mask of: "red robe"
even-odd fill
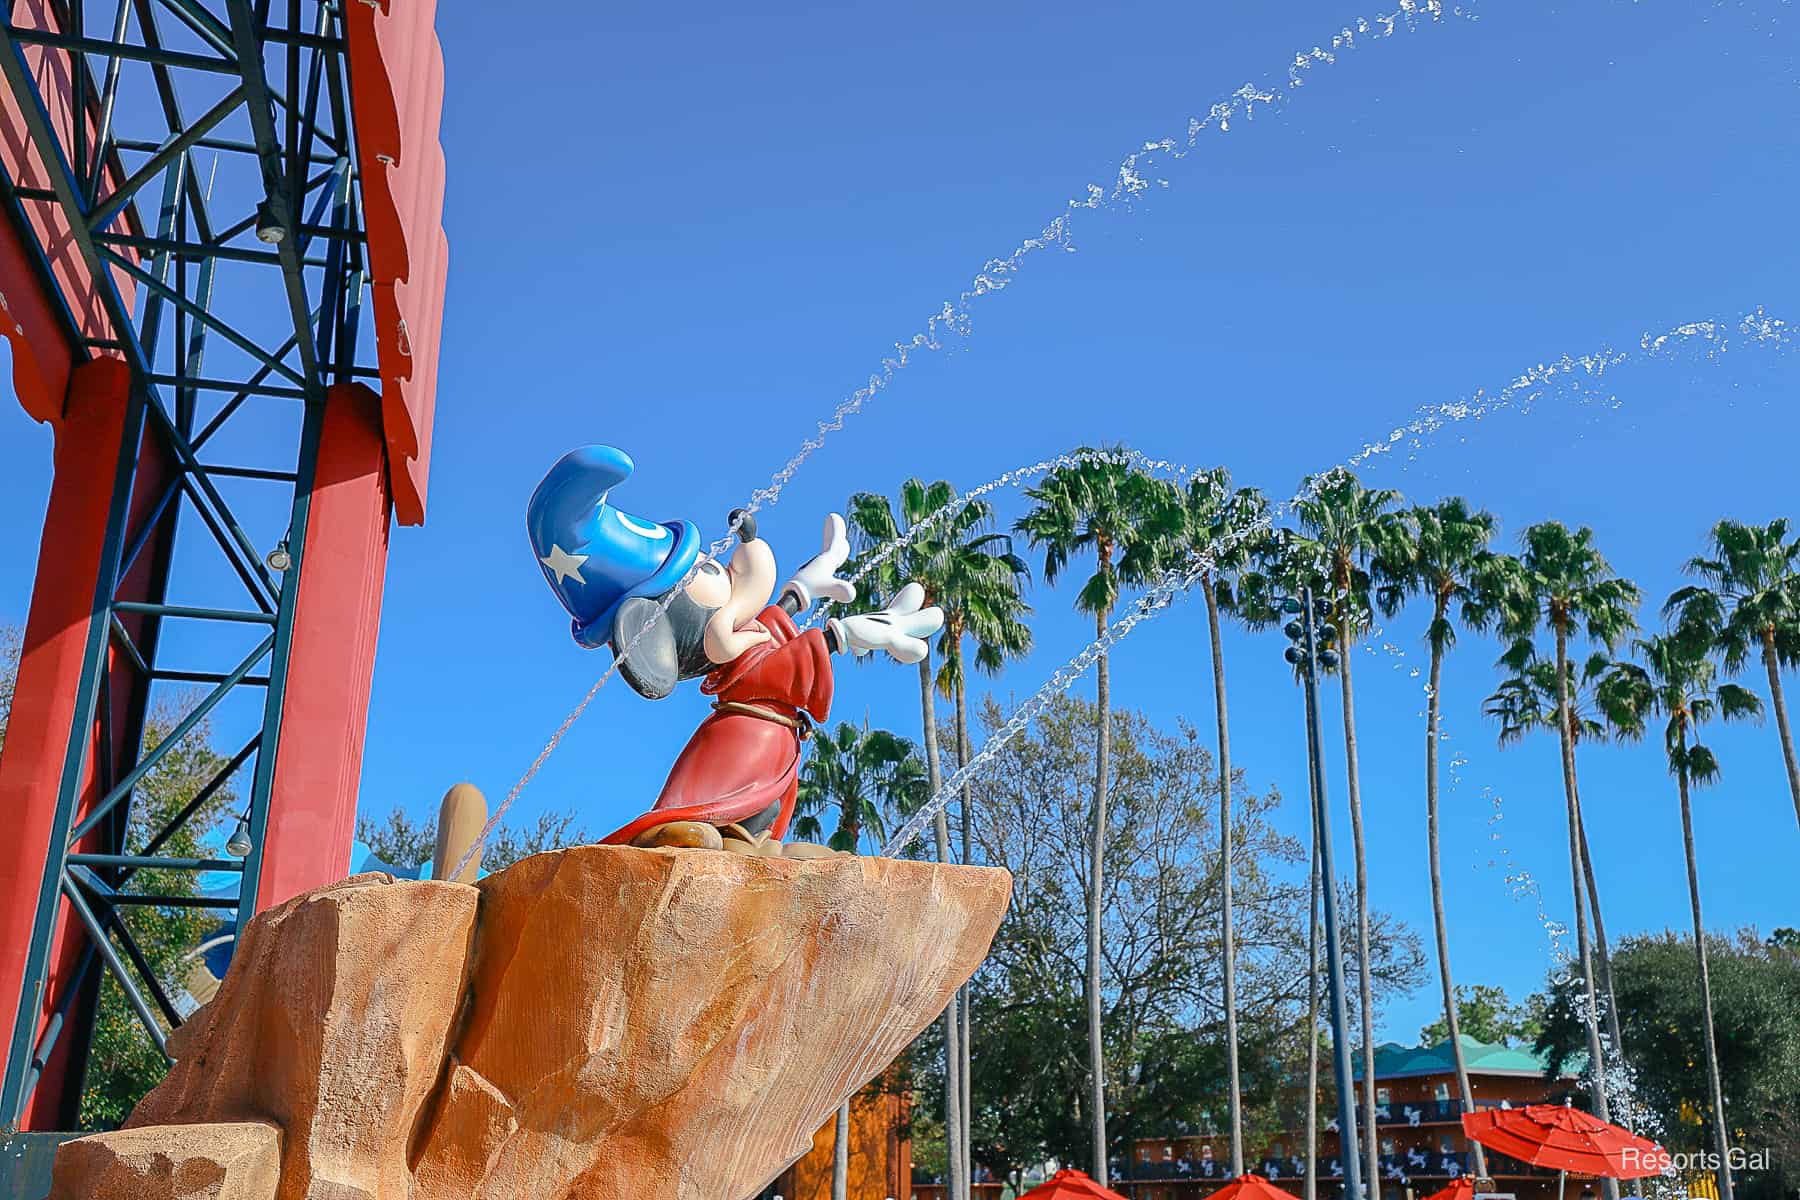
[[[769,833],[777,840],[784,836],[793,814],[802,741],[797,731],[781,723],[741,713],[715,711],[700,725],[678,757],[652,810],[601,840],[607,844],[627,844],[652,828],[674,821],[700,821],[719,826],[748,820],[778,805]],[[700,690],[721,700],[755,704],[792,719],[802,710],[818,722],[828,719],[834,677],[822,629],[800,632],[791,617],[776,604],[764,609],[756,621],[772,636],[706,676]]]

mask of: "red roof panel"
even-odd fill
[[[29,230],[0,229],[0,334],[12,342],[14,390],[27,414],[39,421],[60,420],[75,352],[57,312],[55,295],[47,295],[31,264],[30,250],[18,238],[29,237],[41,247],[56,286],[84,337],[109,338],[114,336],[96,287],[60,205],[30,199],[21,203]],[[74,119],[71,55],[43,45],[26,45],[22,49],[65,155],[73,144]],[[16,187],[50,189],[51,182],[11,89],[0,83],[0,165]],[[59,9],[48,0],[20,0],[12,6],[11,20],[15,28],[60,33]],[[114,269],[114,282],[128,311],[135,297],[135,282],[123,271]],[[97,126],[96,102],[91,102],[87,116],[90,146]],[[106,168],[109,187],[119,182],[119,172],[110,162]],[[122,219],[135,234],[135,216],[128,212]],[[136,262],[136,251],[121,251]]]
[[[446,164],[439,136],[444,90],[444,62],[434,27],[435,0],[396,4],[361,1],[346,5],[351,86],[367,232],[384,424],[397,519],[404,525],[423,522],[449,246],[442,225]]]

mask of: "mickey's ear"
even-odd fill
[[[610,642],[620,673],[632,688],[647,699],[660,699],[670,694],[680,679],[679,654],[673,623],[655,599],[634,596],[620,605],[613,620]]]

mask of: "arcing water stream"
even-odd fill
[[[1426,407],[1381,440],[1369,443],[1344,463],[1312,477],[1300,493],[1272,509],[1266,517],[1235,530],[1218,549],[1223,550],[1269,530],[1276,519],[1319,490],[1336,471],[1349,469],[1405,444],[1414,456],[1442,429],[1504,411],[1527,411],[1545,396],[1565,391],[1583,394],[1608,371],[1632,362],[1659,362],[1689,351],[1712,363],[1736,347],[1784,350],[1794,341],[1791,325],[1759,308],[1732,323],[1710,320],[1685,323],[1660,334],[1644,334],[1633,350],[1603,349],[1580,357],[1566,356],[1533,367],[1496,392],[1478,391],[1464,400]],[[1164,573],[1136,602],[1129,613],[1080,650],[1015,710],[1008,720],[882,847],[882,855],[903,852],[945,805],[1041,713],[1058,694],[1065,691],[1105,653],[1184,594],[1212,565],[1218,551],[1194,554]],[[1615,1047],[1608,1045],[1601,1085],[1615,1107],[1614,1116],[1633,1128],[1650,1131],[1649,1111],[1638,1098],[1634,1074]],[[1515,896],[1532,894],[1558,963],[1568,963],[1562,938],[1567,929],[1547,914],[1540,889],[1528,871],[1509,862],[1507,881]],[[1452,761],[1453,787],[1461,758]]]
[[[1413,457],[1442,429],[1506,411],[1528,411],[1547,395],[1568,391],[1581,394],[1610,371],[1633,361],[1659,361],[1693,350],[1708,363],[1739,347],[1782,350],[1793,344],[1792,325],[1759,307],[1736,321],[1703,320],[1684,323],[1659,334],[1644,333],[1633,350],[1607,347],[1579,356],[1565,355],[1533,366],[1496,391],[1481,389],[1462,399],[1424,407],[1384,437],[1368,443],[1332,470],[1351,469],[1404,446]],[[967,762],[890,838],[881,853],[891,855],[905,849],[926,824],[1061,692],[1065,691],[1112,647],[1191,588],[1212,565],[1212,555],[1198,554],[1165,572],[1124,615],[1059,668]],[[1145,469],[1185,479],[1193,474],[1188,468],[1126,450],[1077,451],[1017,468],[964,493],[918,522],[905,536],[871,552],[857,573],[858,580],[902,550],[909,541],[942,521],[968,501],[1004,488],[1015,487],[1050,470],[1098,458],[1124,459]],[[653,615],[564,720],[496,810],[451,873],[453,878],[480,849],[515,801],[642,636],[654,625]],[[1263,520],[1243,526],[1226,544],[1233,545],[1257,535],[1326,482],[1329,471],[1314,476],[1309,487],[1275,508]],[[707,550],[710,557],[724,553],[734,535],[730,530]]]
[[[1335,63],[1342,54],[1452,16],[1467,16],[1461,7],[1446,9],[1443,0],[1400,0],[1395,10],[1372,19],[1356,18],[1332,34],[1326,43],[1296,53],[1286,68],[1286,86],[1246,84],[1211,106],[1205,116],[1190,116],[1184,138],[1166,137],[1146,142],[1121,160],[1112,187],[1089,183],[1083,196],[1068,200],[1062,212],[1004,257],[990,259],[955,299],[946,301],[911,338],[895,343],[895,355],[884,359],[867,383],[842,401],[763,487],[754,491],[743,512],[751,513],[777,502],[783,489],[808,458],[920,353],[942,349],[946,332],[965,339],[972,331],[972,309],[980,299],[1005,289],[1028,258],[1049,247],[1073,250],[1072,217],[1078,211],[1124,211],[1150,187],[1168,188],[1168,178],[1145,178],[1161,161],[1180,161],[1198,148],[1201,135],[1209,130],[1228,133],[1234,120],[1253,120],[1258,107],[1275,110],[1319,68]],[[673,591],[567,716],[495,810],[451,874],[458,874],[479,851],[515,801],[625,658],[673,602]],[[702,561],[719,556],[730,547],[737,523],[709,548]]]
[[[867,383],[842,401],[764,487],[751,494],[749,512],[773,503],[804,462],[919,354],[943,349],[945,334],[965,339],[972,331],[972,310],[978,301],[1005,289],[1030,257],[1050,247],[1073,251],[1073,218],[1080,212],[1124,212],[1151,188],[1168,189],[1171,180],[1156,173],[1164,164],[1181,161],[1198,149],[1203,133],[1229,133],[1235,120],[1252,121],[1259,108],[1276,110],[1320,68],[1334,64],[1342,54],[1452,16],[1467,18],[1470,14],[1458,5],[1447,9],[1443,0],[1400,0],[1394,11],[1368,19],[1357,17],[1330,35],[1327,43],[1297,52],[1286,66],[1286,85],[1246,83],[1209,107],[1207,114],[1190,116],[1184,134],[1145,141],[1121,160],[1111,185],[1088,183],[1084,195],[1068,200],[1061,212],[1005,256],[990,259],[955,299],[945,301],[918,332],[895,345],[895,355],[885,359]]]
[[[1466,400],[1427,407],[1380,441],[1369,443],[1343,463],[1311,477],[1307,486],[1259,520],[1245,524],[1224,539],[1222,550],[1269,531],[1274,521],[1317,492],[1337,471],[1350,469],[1405,442],[1419,450],[1442,428],[1513,408],[1528,408],[1547,395],[1566,388],[1581,390],[1608,371],[1631,361],[1657,361],[1693,350],[1710,362],[1738,346],[1783,350],[1793,342],[1790,324],[1759,309],[1732,323],[1708,320],[1681,324],[1660,335],[1644,334],[1635,350],[1604,349],[1578,358],[1568,356],[1534,367],[1494,393],[1479,391]],[[890,838],[881,853],[891,855],[904,849],[936,814],[1061,692],[1066,690],[1107,651],[1190,589],[1213,564],[1215,553],[1198,552],[1164,572],[1127,612],[1058,669],[966,763]]]
[[[1486,823],[1492,851],[1485,864],[1488,869],[1501,869],[1507,894],[1514,901],[1531,901],[1537,922],[1544,932],[1552,962],[1559,971],[1569,971],[1575,964],[1566,941],[1570,927],[1550,914],[1541,888],[1529,868],[1518,862],[1506,842],[1502,828],[1505,817],[1502,794],[1485,784],[1480,791],[1490,810]],[[1613,1120],[1652,1140],[1661,1141],[1660,1123],[1638,1093],[1636,1075],[1622,1048],[1613,1041],[1606,1021],[1594,1013],[1606,1063],[1601,1079]],[[1408,660],[1404,648],[1384,640],[1377,651],[1374,641],[1382,631],[1372,629],[1363,648],[1372,655],[1386,655],[1395,671],[1405,671],[1409,678],[1418,680],[1423,672]],[[1469,757],[1458,749],[1445,764],[1446,794],[1453,796],[1462,784],[1462,768],[1468,765]],[[1577,1018],[1585,1023],[1589,1011],[1585,991],[1578,991],[1572,998]],[[1440,713],[1438,738],[1440,745],[1452,742],[1447,719]],[[1430,683],[1420,682],[1421,697],[1429,701]],[[1424,719],[1423,708],[1415,716]]]
[[[872,548],[865,556],[860,556],[849,582],[860,585],[873,572],[913,545],[917,540],[973,503],[994,492],[1014,488],[1054,471],[1094,463],[1117,463],[1149,474],[1171,477],[1176,483],[1184,483],[1195,474],[1194,469],[1162,459],[1153,459],[1128,447],[1094,449],[1084,448],[1015,468],[964,493],[959,493],[937,509],[921,518],[899,536]],[[826,616],[828,605],[822,605],[807,617],[806,627],[815,625]]]

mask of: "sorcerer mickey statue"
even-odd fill
[[[665,698],[680,681],[703,676],[701,693],[714,697],[713,710],[682,749],[652,809],[601,841],[650,847],[696,847],[798,857],[829,853],[821,847],[780,844],[793,816],[801,751],[815,721],[827,720],[833,691],[832,653],[885,651],[903,664],[919,662],[944,620],[938,607],[922,607],[923,588],[909,583],[879,612],[830,619],[823,628],[801,631],[794,620],[819,600],[852,601],[856,587],[836,574],[850,554],[843,518],[834,512],[826,520],[822,550],[782,586],[773,604],[777,561],[749,514],[731,513],[739,540],[726,566],[703,554],[698,530],[690,521],[652,522],[631,515],[609,503],[610,492],[635,470],[631,458],[615,447],[596,445],[573,450],[554,465],[530,498],[527,531],[546,580],[571,615],[573,636],[584,647],[610,646],[626,683],[647,699]]]

